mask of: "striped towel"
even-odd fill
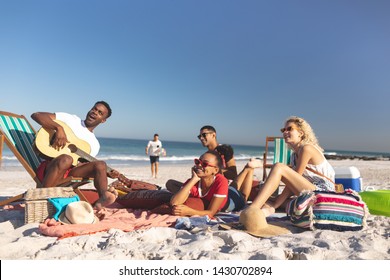
[[[348,189],[343,193],[327,192],[318,191],[310,192],[305,192],[294,199],[287,205],[286,211],[292,223],[298,227],[314,229],[327,229],[339,231],[355,231],[363,229],[366,225],[366,219],[368,214],[368,210],[365,204],[357,193],[352,190]]]

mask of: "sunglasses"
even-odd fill
[[[212,134],[214,132],[204,132],[206,133],[202,133],[196,137],[200,140],[202,137],[205,138],[206,138],[207,133],[208,134]]]
[[[212,167],[216,167],[216,166],[204,161],[203,161],[200,159],[195,158],[194,161],[195,165],[200,165],[204,168],[209,167],[207,166]]]
[[[286,128],[282,128],[279,130],[283,133],[287,131],[288,132],[289,132],[295,129],[293,126],[290,126]]]

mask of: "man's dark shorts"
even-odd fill
[[[150,156],[150,161],[151,165],[153,163],[159,162],[159,156]]]

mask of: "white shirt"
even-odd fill
[[[156,140],[158,141],[149,141],[147,145],[147,148],[149,156],[159,156],[162,150],[162,144],[160,140]]]
[[[91,150],[90,155],[94,157],[97,155],[100,149],[100,145],[94,133],[88,130],[85,125],[84,121],[79,118],[78,116],[66,113],[60,112],[55,113],[56,116],[56,120],[58,120],[63,122],[68,125],[75,135],[79,138],[89,143]]]

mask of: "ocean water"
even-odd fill
[[[149,158],[145,153],[145,148],[149,140],[124,139],[112,138],[99,138],[101,148],[97,158],[106,161],[109,166],[115,166],[119,167],[149,164]],[[202,146],[200,142],[193,142],[162,141],[162,145],[166,149],[167,155],[163,157],[160,157],[160,161],[166,164],[184,163],[191,162],[207,150]],[[251,146],[230,144],[234,150],[236,161],[245,161],[253,157],[262,158],[265,147],[263,146]],[[21,166],[17,159],[8,148],[4,144],[3,156],[1,166]],[[330,151],[326,151],[327,154],[338,155],[348,155],[373,157],[383,155],[390,156],[386,154],[366,152],[340,151],[332,150]]]

